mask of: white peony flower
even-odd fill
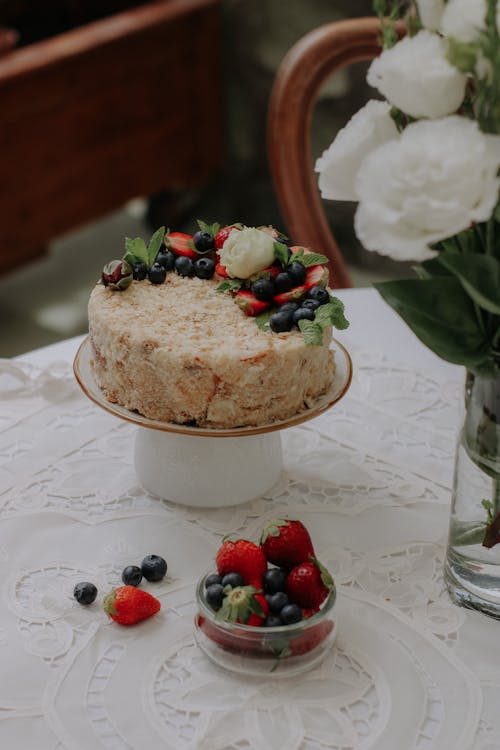
[[[440,31],[447,37],[451,37],[462,42],[470,42],[475,40],[480,32],[486,29],[486,22],[487,4],[486,0],[448,0],[441,21]]]
[[[357,184],[360,201],[355,219],[356,233],[365,247],[398,260],[424,260],[435,255],[428,246],[468,228],[472,222],[487,221],[490,217],[498,199],[500,180],[496,177],[500,163],[500,136],[487,135],[481,132],[476,122],[459,116],[451,116],[440,120],[416,122],[408,126],[397,141],[382,145],[368,156],[359,170]]]
[[[439,29],[442,15],[445,8],[445,0],[416,0],[420,18],[424,27],[432,31],[436,31]]]
[[[245,279],[271,265],[275,258],[274,249],[275,239],[265,232],[255,228],[247,228],[240,230],[232,230],[219,252],[220,263],[225,266],[229,276]]]
[[[410,116],[417,118],[439,118],[456,111],[463,101],[467,78],[446,60],[446,43],[437,35],[425,30],[412,37],[406,37],[391,48],[386,50],[372,62],[367,75],[367,82],[376,88],[394,105]]]
[[[351,118],[347,125],[338,132],[335,139],[329,147],[316,162],[315,169],[319,174],[319,188],[324,199],[358,201],[358,196],[355,189],[355,180],[359,167],[366,156],[376,147],[388,141],[398,137],[398,130],[390,115],[391,106],[386,102],[371,100]]]

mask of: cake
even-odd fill
[[[309,281],[298,285],[277,277],[289,268],[290,278],[294,278],[289,260],[294,254],[271,228],[259,229],[236,226],[221,229],[204,225],[193,237],[179,233],[165,233],[163,228],[154,235],[148,248],[141,240],[128,241],[125,257],[108,265],[90,297],[88,314],[95,380],[108,400],[155,420],[215,428],[263,425],[291,417],[309,407],[332,386],[335,372],[334,356],[330,346],[332,320],[345,327],[341,303],[325,291],[325,257],[317,255],[303,266]],[[324,303],[305,305],[305,299],[315,299],[314,288]],[[304,249],[294,249],[298,258],[306,257]],[[302,315],[296,311],[308,308],[313,312]],[[238,239],[247,254],[237,251]],[[305,276],[299,268],[295,280]]]

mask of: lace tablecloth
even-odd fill
[[[26,750],[172,749],[235,750],[362,750],[500,750],[500,663],[497,622],[453,606],[444,591],[441,572],[447,528],[453,455],[464,372],[439,362],[420,345],[373,292],[357,290],[343,293],[353,323],[342,339],[353,355],[355,374],[349,394],[331,411],[311,422],[282,432],[286,473],[271,495],[239,507],[216,511],[176,507],[148,495],[137,484],[132,465],[133,427],[98,409],[83,396],[73,379],[70,367],[75,341],[19,360],[0,360],[0,748]],[[267,518],[283,515],[301,518],[310,529],[318,555],[334,574],[339,588],[339,634],[336,646],[321,667],[286,681],[229,675],[209,663],[193,642],[194,580],[207,568],[223,536],[229,529],[252,536]],[[71,596],[76,581],[93,580],[103,593],[119,583],[122,568],[151,552],[165,554],[170,573],[153,591],[163,601],[160,614],[130,630],[108,620],[98,605],[80,607]]]

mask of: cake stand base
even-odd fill
[[[266,493],[279,481],[283,467],[281,441],[279,432],[238,437],[213,438],[164,432],[154,429],[138,428],[135,443],[135,469],[141,486],[150,493],[173,503],[198,507],[224,507],[242,504]]]

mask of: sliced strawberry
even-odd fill
[[[225,266],[219,263],[216,264],[215,270],[216,274],[224,278],[230,278],[228,274]]]
[[[193,237],[192,235],[180,232],[170,232],[165,238],[165,244],[178,255],[187,257],[194,260],[201,256],[193,248]]]
[[[308,290],[315,286],[319,285],[325,287],[327,286],[329,277],[328,269],[323,265],[316,265],[310,266],[307,270],[306,279],[304,283],[306,290]]]
[[[256,316],[263,312],[270,307],[271,303],[259,300],[249,291],[243,291],[236,293],[235,301],[242,310],[249,316]]]
[[[279,306],[291,301],[299,301],[306,295],[307,289],[305,285],[300,285],[293,288],[287,292],[284,292],[274,296],[274,300],[275,304]]]
[[[217,250],[221,249],[224,243],[233,229],[240,230],[240,226],[233,225],[229,225],[220,229],[215,236],[214,243],[215,241],[215,247]]]

